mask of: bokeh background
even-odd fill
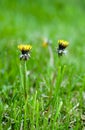
[[[38,46],[41,44],[40,39],[41,37],[45,37],[52,40],[53,51],[55,51],[55,47],[57,47],[57,42],[59,39],[63,39],[69,41],[70,44],[69,49],[69,63],[73,64],[74,68],[79,72],[79,75],[81,75],[80,71],[84,72],[84,57],[85,43],[84,45],[85,39],[85,29],[84,31],[85,25],[85,1],[83,0],[64,0],[66,1],[60,0],[35,0],[37,1],[29,0],[1,0],[0,3],[0,53],[0,63],[1,73],[3,74],[5,70],[4,71],[5,67],[7,70],[16,64],[17,62],[17,45],[21,43],[31,43],[36,44],[33,51],[34,55],[38,56],[39,58],[39,55],[37,51],[35,53],[35,48],[40,49]],[[10,65],[10,62],[13,62],[14,65]],[[48,61],[48,55],[45,59]],[[13,69],[12,70],[10,69],[10,74]],[[34,57],[33,57],[33,58],[37,59]]]

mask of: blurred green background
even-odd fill
[[[33,34],[37,33],[38,31],[43,35],[47,35],[53,38],[54,37],[65,37],[71,40],[71,39],[75,39],[76,36],[82,36],[82,39],[81,44],[84,38],[84,34],[85,20],[84,16],[85,10],[85,4],[84,0],[64,0],[56,0],[50,1],[52,0],[35,0],[37,1],[29,0],[12,0],[14,1],[8,0],[1,0],[0,3],[0,28],[1,32],[0,36],[1,40],[5,35],[5,38],[12,37],[20,37],[22,36],[27,38],[30,35],[34,36]]]
[[[10,57],[13,57],[13,60],[17,58],[15,58],[17,48],[17,44],[24,43],[37,43],[34,48],[38,49],[39,43],[41,44],[38,39],[40,37],[47,37],[47,38],[52,40],[53,42],[52,47],[53,45],[53,52],[57,46],[57,42],[59,39],[63,39],[69,41],[70,44],[69,49],[69,62],[71,62],[79,72],[80,74],[80,71],[84,72],[84,57],[85,43],[84,45],[85,39],[85,1],[83,0],[56,0],[35,0],[37,1],[29,0],[0,0],[0,52],[1,52],[0,56],[0,60],[1,64],[6,64],[5,62],[9,60],[5,59],[5,58],[9,58],[10,62],[11,61]],[[3,65],[0,65],[1,66],[0,68],[3,68]],[[32,52],[37,53],[33,51],[37,49],[34,49]]]

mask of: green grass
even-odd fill
[[[85,47],[85,4],[84,0],[72,0],[70,1],[57,0],[50,1],[52,0],[39,0],[33,1],[29,0],[1,0],[0,3],[0,130],[46,130],[84,130],[85,128],[85,93],[85,53],[84,55]],[[26,101],[24,98],[23,77],[22,72],[23,74],[23,63],[19,59],[20,52],[17,50],[17,45],[21,43],[26,44],[32,44],[31,58],[27,62],[27,72],[29,75],[27,76],[28,98]],[[67,49],[68,51],[67,55],[60,58],[59,59],[56,53],[56,47],[58,46],[57,42],[59,39],[63,39],[69,41],[69,45]],[[52,66],[50,63],[50,58],[49,47],[45,48],[42,47],[42,36],[52,40],[52,45],[50,46],[52,50],[53,58],[54,62]]]

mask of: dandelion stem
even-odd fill
[[[52,50],[51,46],[48,47],[50,56],[50,62],[49,63],[52,68],[54,65],[54,59]]]
[[[27,81],[26,70],[27,69],[26,66],[26,61],[24,61],[24,96],[26,100],[27,98],[27,83],[26,85]]]

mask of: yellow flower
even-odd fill
[[[42,46],[45,47],[47,47],[49,45],[45,42],[43,42]]]
[[[62,40],[58,40],[59,48],[60,49],[64,49],[68,46],[69,42]]]
[[[32,48],[32,46],[30,45],[24,45],[20,44],[22,45],[18,45],[18,49],[21,51],[27,52],[31,50]]]
[[[18,45],[18,49],[23,53],[20,55],[20,60],[23,60],[21,59],[26,60],[30,58],[30,53],[29,52],[32,48],[32,46],[30,45],[24,45],[20,44],[22,45]]]
[[[57,49],[58,55],[59,56],[63,56],[61,55],[66,54],[67,51],[65,49],[69,44],[69,42],[62,40],[58,40],[58,45],[59,45]]]
[[[50,40],[46,38],[44,38],[43,41],[42,45],[43,47],[47,47],[50,43],[51,45],[51,40]]]

